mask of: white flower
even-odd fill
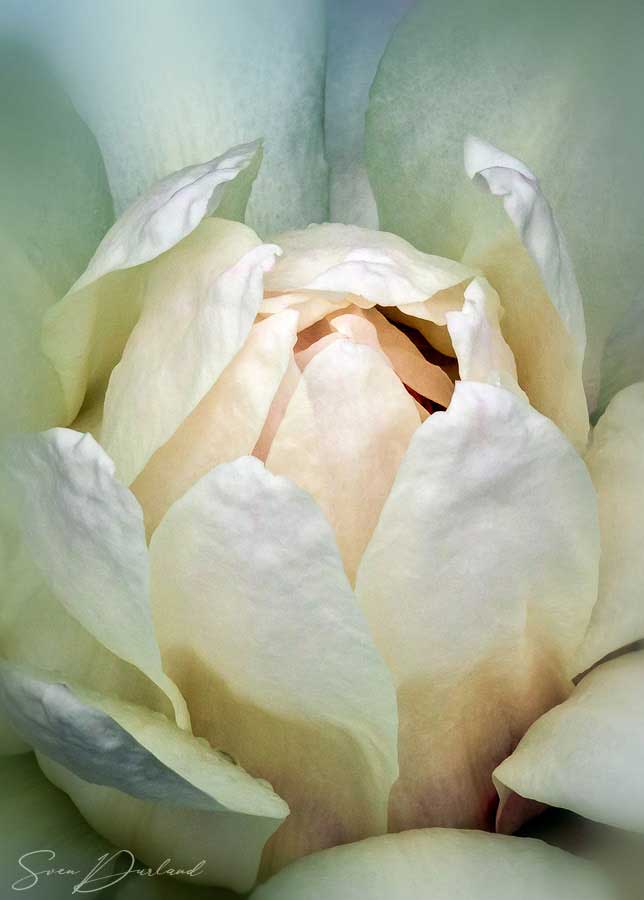
[[[258,141],[164,175],[132,202],[135,186],[150,180],[145,136],[123,153],[123,112],[111,124],[78,86],[75,99],[98,136],[119,214],[81,275],[58,303],[40,300],[29,315],[44,322],[40,354],[11,425],[56,425],[37,434],[13,435],[3,448],[2,558],[8,575],[0,616],[0,745],[9,755],[34,748],[41,771],[66,793],[96,833],[154,868],[166,858],[186,869],[204,859],[196,882],[246,891],[273,875],[256,897],[411,897],[430,880],[434,897],[515,897],[519,880],[526,897],[610,897],[610,888],[582,863],[528,839],[508,837],[546,805],[560,806],[605,824],[644,833],[644,784],[638,774],[644,719],[635,715],[644,653],[622,651],[644,636],[641,497],[644,480],[644,383],[615,394],[591,435],[587,400],[606,406],[595,365],[606,334],[591,331],[589,357],[581,291],[563,230],[535,175],[525,163],[481,139],[466,136],[461,194],[426,226],[428,200],[442,197],[431,177],[415,197],[392,162],[392,140],[409,155],[425,125],[382,110],[401,94],[399,72],[425,71],[415,43],[426,31],[430,5],[421,2],[396,31],[373,86],[365,153],[384,230],[336,223],[302,226],[300,212],[265,213],[292,181],[308,151],[280,186],[274,144],[269,146],[270,182],[263,175]],[[30,296],[41,271],[10,230],[7,245],[16,280]],[[161,47],[176,19],[165,7],[151,22]],[[266,242],[242,220],[257,171],[250,218],[275,232]],[[85,58],[86,47],[71,67],[91,65],[99,85],[114,63]],[[169,97],[190,96],[187,58]],[[400,235],[453,251],[454,259],[421,251]],[[16,760],[16,785],[30,784],[35,770]],[[187,26],[200,59],[200,12]],[[25,401],[41,383],[48,391],[33,408]],[[332,181],[336,205],[348,185]],[[280,126],[285,144],[292,140],[291,121]],[[84,16],[70,15],[83,34]]]

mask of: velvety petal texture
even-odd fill
[[[371,900],[463,900],[516,900],[518,889],[526,900],[542,900],[555,897],[559,900],[611,900],[615,895],[596,870],[589,864],[539,841],[448,829],[428,829],[378,837],[315,854],[298,861],[257,889],[252,896],[254,900],[316,900],[323,896],[346,900],[357,900],[367,897]]]
[[[232,145],[264,137],[264,160],[248,209],[248,221],[261,231],[303,226],[327,218],[327,175],[323,149],[325,24],[323,0],[217,0],[162,0],[152,6],[144,0],[134,0],[126,5],[109,2],[92,9],[73,0],[40,3],[30,8],[16,0],[8,0],[8,12],[13,12],[14,27],[59,67],[73,102],[97,138],[105,162],[117,210],[122,211],[152,183],[174,171],[214,157]]]
[[[637,108],[644,64],[638,40],[644,23],[644,10],[637,0],[620,0],[610,8],[600,0],[572,0],[564,5],[552,0],[536,4],[497,0],[485,4],[472,0],[454,4],[444,0],[420,0],[397,28],[381,62],[371,93],[365,138],[368,172],[378,203],[381,228],[390,229],[426,251],[460,259],[475,227],[495,226],[481,198],[463,179],[459,158],[465,136],[472,132],[526,161],[539,178],[566,238],[586,308],[589,342],[587,382],[595,395],[602,344],[616,321],[641,293],[643,270],[640,236],[644,227],[644,210],[640,201],[642,121],[631,114]],[[486,270],[505,307],[508,298]],[[519,355],[506,331],[520,368]]]
[[[512,749],[531,722],[570,691],[574,655],[584,635],[596,597],[599,540],[594,490],[582,461],[555,426],[507,389],[474,382],[459,382],[447,412],[434,414],[415,432],[358,571],[356,590],[377,644],[393,672],[398,691],[401,776],[391,795],[390,827],[395,830],[424,825],[493,826],[497,802],[490,772]]]
[[[644,740],[644,717],[641,698],[644,675],[644,651],[627,654],[602,664],[586,675],[566,702],[548,712],[531,727],[513,754],[499,766],[495,773],[502,804],[511,790],[523,796],[554,806],[572,810],[590,819],[633,831],[644,832],[644,778],[642,772],[642,744]]]
[[[265,871],[272,871],[301,854],[386,830],[388,794],[397,774],[397,721],[394,689],[390,676],[372,641],[345,575],[330,527],[310,496],[286,479],[269,474],[258,460],[248,457],[214,468],[173,505],[154,534],[150,545],[155,619],[165,666],[188,700],[195,732],[229,753],[254,776],[267,778],[289,805],[292,812],[267,849],[264,861]]]
[[[43,681],[34,674],[3,663],[0,667],[0,695],[16,729],[38,752],[44,772],[70,795],[91,824],[115,843],[124,844],[153,867],[169,856],[187,853],[189,838],[201,833],[200,846],[189,848],[194,853],[209,847],[202,880],[245,890],[253,884],[264,843],[288,813],[288,806],[264,783],[252,778],[225,755],[212,750],[208,744],[177,728],[161,715],[62,684]],[[131,825],[139,818],[139,825],[135,832]],[[145,813],[146,829],[139,827]]]
[[[79,410],[87,390],[99,388],[119,358],[125,342],[139,315],[147,271],[139,267],[169,250],[193,231],[208,212],[212,212],[222,198],[223,188],[249,164],[257,151],[257,145],[246,145],[229,151],[205,164],[192,166],[174,173],[154,185],[126,209],[101,242],[86,270],[63,299],[47,312],[43,327],[43,347],[59,376],[64,396],[67,420],[71,421]]]
[[[577,658],[577,670],[582,672],[611,652],[644,638],[644,558],[642,552],[644,538],[644,383],[638,383],[625,389],[614,397],[593,432],[592,441],[586,460],[598,497],[601,534],[601,552],[599,593],[586,638]]]
[[[180,724],[185,727],[188,721],[185,704],[176,688],[163,672],[159,650],[154,631],[149,600],[149,573],[142,512],[134,496],[114,479],[114,465],[91,436],[64,429],[54,429],[40,435],[14,439],[5,452],[4,461],[9,471],[15,511],[26,547],[52,593],[69,614],[110,651],[143,672],[170,697]]]

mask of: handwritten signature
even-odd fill
[[[170,858],[165,859],[157,868],[137,868],[135,856],[131,851],[123,849],[104,854],[98,858],[96,864],[85,874],[80,870],[54,865],[57,853],[48,849],[28,851],[18,858],[18,864],[27,874],[13,882],[11,886],[14,891],[25,891],[34,888],[42,878],[53,877],[80,878],[71,887],[71,894],[90,893],[97,892],[114,885],[130,875],[136,875],[149,878],[165,875],[176,875],[195,877],[201,873],[206,864],[206,860],[201,860],[190,868],[181,868],[173,866]],[[119,864],[119,871],[114,871],[111,867],[116,865],[118,860]],[[126,868],[120,868],[124,863]],[[109,867],[109,873],[104,874]]]

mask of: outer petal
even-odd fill
[[[353,583],[360,559],[372,533],[412,435],[421,423],[414,402],[383,355],[370,347],[347,340],[337,340],[313,358],[305,368],[272,443],[266,462],[267,468],[277,474],[286,475],[315,497],[333,527],[347,574]]]
[[[48,311],[44,321],[43,346],[61,381],[68,419],[72,420],[80,408],[86,389],[107,376],[116,362],[140,311],[140,293],[143,287],[144,273],[138,267],[169,250],[194,230],[206,214],[213,211],[223,196],[223,188],[250,163],[258,148],[256,143],[234,148],[207,163],[183,169],[156,183],[127,209],[107,233],[83,274],[61,301]]]
[[[516,900],[518,887],[524,900],[544,900],[555,897],[559,900],[606,900],[615,896],[591,865],[539,841],[448,829],[429,829],[373,838],[345,847],[337,847],[296,862],[253,893],[253,900],[316,900],[324,895],[339,900],[419,900]]]
[[[179,168],[214,156],[232,144],[265,137],[264,162],[248,209],[249,221],[260,230],[299,226],[326,218],[328,184],[323,149],[323,107],[325,36],[323,0],[223,0],[166,0],[152,7],[144,0],[134,0],[125,6],[108,2],[92,10],[71,0],[53,3],[47,1],[31,8],[17,2],[19,20],[31,41],[42,47],[62,71],[71,98],[99,141],[118,211],[122,210],[154,181]]]
[[[65,416],[57,375],[43,354],[40,344],[41,319],[46,309],[67,290],[82,269],[113,218],[111,201],[103,164],[96,142],[52,75],[36,56],[6,38],[0,42],[0,130],[3,136],[0,151],[0,268],[2,272],[2,333],[0,339],[0,433],[51,427]]]
[[[28,550],[54,595],[68,613],[112,653],[136,667],[166,692],[172,701],[180,723],[185,726],[188,719],[183,700],[163,671],[149,604],[148,563],[142,512],[133,495],[113,478],[113,464],[91,437],[64,429],[55,429],[40,435],[16,439],[7,447],[6,462],[13,481],[17,515]]]
[[[260,245],[250,250],[234,265],[221,271],[222,258],[217,252],[217,242],[210,239],[205,244],[188,247],[183,258],[162,261],[147,286],[148,300],[125,348],[121,361],[112,372],[105,398],[101,442],[116,464],[118,477],[127,485],[140,473],[154,452],[170,439],[184,419],[192,412],[242,346],[250,330],[262,300],[264,272],[271,267],[278,248],[274,245]]]
[[[378,219],[375,201],[368,180],[363,158],[364,116],[367,107],[369,90],[379,61],[392,31],[404,12],[414,4],[412,0],[327,0],[328,29],[325,104],[325,148],[330,170],[330,220],[377,228]]]
[[[594,492],[583,463],[553,424],[505,389],[471,382],[459,382],[447,412],[433,414],[415,433],[358,572],[356,591],[369,620],[377,644],[394,673],[399,698],[401,777],[392,794],[390,824],[394,830],[426,824],[456,823],[469,827],[489,827],[493,822],[496,803],[490,772],[511,750],[528,725],[569,691],[572,659],[586,628],[596,595],[599,548]]]
[[[640,237],[644,228],[644,209],[640,201],[642,121],[633,121],[644,66],[638,40],[644,23],[644,8],[632,0],[620,0],[610,7],[598,2],[544,0],[537,4],[495,0],[485,4],[472,0],[454,4],[446,0],[420,0],[396,31],[384,55],[372,90],[367,119],[366,152],[369,175],[377,198],[381,224],[425,250],[460,259],[475,226],[494,225],[484,204],[463,180],[460,165],[462,143],[467,133],[479,134],[529,162],[542,181],[567,241],[586,306],[589,335],[589,375],[595,375],[603,342],[613,323],[639,292],[644,273]],[[507,297],[486,271],[506,307]],[[522,363],[511,339],[519,367]]]
[[[167,510],[191,485],[217,465],[251,453],[255,448],[282,380],[293,357],[292,349],[296,339],[297,315],[293,310],[284,310],[253,326],[246,342],[210,390],[169,440],[155,452],[131,488],[143,508],[148,534],[152,533]],[[215,334],[212,341],[214,346],[219,336]],[[207,351],[213,353],[213,345]]]
[[[644,536],[644,383],[639,383],[625,389],[615,396],[593,432],[592,444],[586,460],[598,497],[601,534],[601,553],[599,595],[585,640],[577,658],[577,671],[584,671],[607,654],[644,637],[644,559],[642,553]]]
[[[22,896],[11,887],[17,882],[26,888],[26,896],[45,897],[49,900],[69,900],[71,889],[82,878],[44,877],[38,879],[39,883],[29,888],[33,878],[26,869],[31,867],[37,871],[48,868],[52,862],[80,872],[91,868],[101,854],[113,852],[114,848],[96,834],[82,819],[70,801],[45,779],[32,754],[18,758],[0,760],[3,789],[3,801],[0,807],[0,826],[3,836],[0,852],[0,882],[8,896]],[[26,852],[33,855],[23,857]]]
[[[644,832],[644,779],[642,775],[642,743],[644,739],[644,720],[641,697],[644,674],[644,652],[634,652],[604,663],[585,676],[567,701],[547,713],[533,724],[513,754],[500,765],[494,773],[503,804],[510,789],[524,797],[577,812],[587,818],[622,828]]]
[[[222,753],[174,726],[164,716],[65,685],[40,680],[33,674],[4,663],[0,667],[0,695],[15,727],[38,751],[41,766],[50,779],[68,793],[91,824],[114,843],[124,845],[151,866],[157,866],[170,855],[186,864],[188,852],[206,860],[202,881],[245,890],[253,885],[264,843],[288,813],[288,807],[265,782],[257,781]]]
[[[388,792],[397,775],[396,752],[397,726],[394,692],[389,673],[377,653],[344,574],[330,528],[310,497],[286,479],[270,475],[259,461],[248,457],[217,467],[198,482],[171,508],[151,539],[155,615],[164,661],[188,699],[196,732],[224,748],[252,774],[268,778],[291,807],[291,814],[268,848],[264,863],[269,871],[310,851],[385,830]]]

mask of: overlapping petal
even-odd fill
[[[257,151],[257,144],[234,148],[205,164],[194,165],[174,173],[154,185],[125,211],[102,240],[86,270],[63,299],[46,313],[43,328],[43,347],[60,378],[68,423],[76,416],[86,394],[104,389],[107,377],[119,358],[128,336],[139,316],[148,272],[142,266],[169,250],[196,229],[203,217],[214,209],[222,198],[223,188],[249,164]],[[231,264],[239,257],[233,256],[227,264]]]
[[[329,220],[374,228],[378,227],[377,211],[364,163],[364,115],[367,107],[369,90],[379,62],[388,40],[397,22],[413,4],[413,0],[353,0],[349,3],[344,0],[327,0],[328,32],[325,101],[325,150],[329,166]]]
[[[42,768],[51,780],[69,794],[91,825],[115,844],[123,845],[154,867],[173,855],[178,864],[206,860],[201,881],[246,890],[254,883],[264,844],[288,813],[288,807],[265,782],[256,780],[227,757],[176,726],[161,715],[72,686],[40,679],[37,674],[2,662],[0,666],[0,695],[16,729],[37,750]]]
[[[145,303],[140,317],[110,378],[105,398],[101,442],[115,463],[118,476],[127,485],[139,474],[154,452],[170,439],[184,419],[192,412],[244,344],[259,308],[263,293],[263,275],[272,265],[278,248],[274,245],[260,245],[251,249],[230,267],[221,268],[229,252],[233,230],[249,230],[220,220],[220,230],[209,221],[206,238],[177,249],[180,258],[164,258],[148,278]],[[241,233],[242,246],[250,236]]]
[[[582,672],[611,652],[644,638],[644,558],[642,552],[644,537],[644,383],[638,383],[625,389],[614,397],[593,432],[592,443],[586,460],[598,498],[601,535],[601,552],[599,592],[587,635],[577,657],[577,671]]]
[[[643,275],[641,245],[644,214],[640,200],[642,122],[633,120],[643,68],[638,36],[642,28],[644,11],[634,0],[620,0],[615,6],[572,0],[563,7],[555,0],[534,4],[497,0],[484,4],[470,0],[458,4],[420,0],[397,28],[381,62],[370,96],[365,143],[369,175],[378,203],[380,227],[394,231],[424,250],[460,259],[475,227],[495,227],[484,202],[463,180],[458,161],[465,135],[474,132],[526,161],[539,176],[565,236],[585,303],[589,338],[589,385],[595,393],[602,345],[613,324],[639,295]],[[485,272],[507,306],[507,298],[489,271]],[[519,353],[506,331],[521,371]]]
[[[131,488],[143,508],[148,535],[152,533],[167,510],[193,484],[215,466],[252,453],[260,438],[277,392],[293,357],[292,349],[295,342],[298,316],[295,311],[287,309],[253,325],[245,343],[210,390],[169,440],[155,452]],[[215,348],[209,347],[208,356]]]
[[[585,676],[568,699],[535,722],[512,755],[497,768],[494,775],[503,804],[510,790],[530,799],[571,810],[596,821],[634,831],[644,832],[644,779],[642,775],[642,743],[644,739],[644,719],[641,696],[644,673],[644,651],[627,654],[602,664]]]
[[[528,725],[570,691],[574,655],[584,635],[596,596],[599,546],[595,496],[585,465],[555,426],[518,397],[503,388],[472,382],[459,382],[447,412],[433,414],[415,433],[358,571],[356,591],[380,649],[393,672],[398,690],[401,776],[391,795],[390,825],[394,830],[430,824],[488,827],[494,823],[496,797],[491,778],[492,769],[510,753]]]
[[[114,216],[102,158],[92,134],[70,103],[57,80],[39,58],[20,43],[5,38],[0,41],[0,129],[4,137],[0,149],[0,187],[2,195],[0,214],[0,265],[2,272],[2,327],[0,355],[0,434],[58,425],[65,413],[56,373],[42,351],[40,343],[41,318],[46,310],[66,291],[80,273]]]
[[[417,304],[424,304],[428,319],[445,325],[444,312],[458,306],[449,290],[470,280],[476,272],[470,268],[453,260],[422,253],[396,235],[352,226],[328,223],[280,234],[275,239],[284,252],[266,280],[267,291],[283,293],[307,289],[340,294],[352,294],[365,299],[370,305],[399,306],[413,315]]]
[[[275,473],[288,476],[316,499],[333,528],[347,574],[353,583],[360,559],[372,533],[410,439],[421,422],[414,402],[382,353],[365,344],[343,339],[334,341],[323,349],[306,365],[273,440],[266,462],[267,468]]]
[[[456,900],[515,900],[518,890],[526,900],[543,900],[555,897],[559,900],[612,900],[615,895],[600,874],[589,864],[539,841],[448,829],[428,829],[378,837],[312,855],[295,863],[253,892],[253,900],[317,900],[322,896],[351,900],[367,897],[371,900]]]
[[[77,109],[98,139],[119,213],[154,182],[178,169],[213,157],[233,144],[264,137],[264,161],[248,208],[249,222],[261,231],[300,226],[326,218],[328,184],[323,144],[325,25],[323,0],[219,0],[215,5],[201,0],[170,0],[152,7],[144,0],[135,0],[123,7],[109,2],[93,9],[73,0],[29,6],[8,0],[14,27],[54,62]]]
[[[68,613],[113,654],[137,668],[169,696],[181,726],[186,726],[188,719],[185,704],[176,688],[163,672],[152,620],[149,597],[149,573],[142,512],[134,496],[113,478],[113,464],[91,436],[64,429],[54,429],[40,435],[14,439],[6,450],[5,461],[11,480],[13,505],[27,552],[38,568],[49,590]],[[42,611],[51,602],[46,595],[36,605]],[[33,593],[43,590],[42,582],[34,578]],[[19,616],[24,613],[18,605],[13,612]]]
[[[267,849],[263,865],[268,872],[305,853],[386,830],[388,794],[397,774],[396,748],[397,730],[395,696],[389,673],[375,648],[344,573],[330,527],[310,497],[287,479],[271,475],[258,460],[248,457],[214,468],[173,505],[153,535],[150,547],[155,619],[165,666],[188,700],[195,732],[228,752],[255,776],[267,778],[289,805],[292,812]]]

